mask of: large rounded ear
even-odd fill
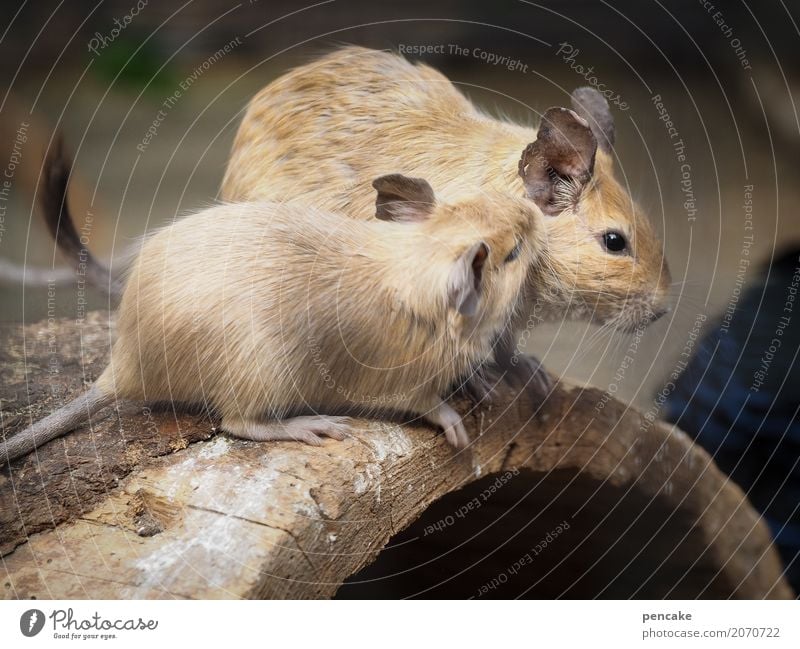
[[[519,174],[523,180],[528,196],[548,215],[558,214],[562,209],[555,200],[557,186],[566,180],[582,185],[588,182],[593,173],[597,145],[597,141],[587,122],[573,111],[566,108],[555,107],[547,110],[543,116],[537,134],[537,139],[526,147],[519,162]]]
[[[448,280],[448,297],[450,305],[463,315],[471,317],[475,315],[480,300],[482,281],[483,269],[489,254],[488,246],[482,241],[473,245],[457,259],[450,273]]]
[[[601,149],[610,153],[614,145],[615,139],[615,131],[614,120],[606,98],[596,89],[587,86],[578,88],[571,94],[571,103],[574,111],[580,116],[587,121]]]
[[[399,174],[391,174],[379,177],[373,181],[372,186],[377,191],[376,206],[376,218],[383,220],[405,222],[423,221],[431,215],[435,206],[435,195],[429,183],[425,179],[407,177]]]

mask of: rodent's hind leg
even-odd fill
[[[220,426],[222,430],[236,437],[256,441],[298,441],[315,446],[321,446],[323,436],[340,441],[345,440],[352,421],[351,417],[336,416],[312,415],[294,417],[281,420],[260,421],[228,417],[224,417]]]
[[[463,424],[460,416],[453,408],[443,401],[439,401],[433,408],[424,415],[424,418],[431,423],[442,427],[444,431],[446,440],[457,449],[465,449],[470,443],[469,437]]]

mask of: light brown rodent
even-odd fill
[[[372,416],[404,412],[441,426],[451,444],[461,449],[470,443],[458,414],[441,399],[447,388],[491,354],[491,345],[514,314],[527,271],[543,243],[536,233],[542,218],[538,209],[523,199],[489,193],[452,204],[439,203],[427,181],[391,174],[375,179],[377,219],[366,221],[316,209],[301,201],[224,204],[183,218],[147,239],[130,271],[118,311],[117,336],[108,366],[87,393],[7,441],[0,449],[0,461],[13,459],[72,429],[114,399],[204,404],[221,415],[221,429],[235,436],[258,440],[293,439],[319,445],[321,434],[341,440],[344,428],[340,415]],[[45,166],[55,175],[68,173],[69,163],[51,159]],[[62,210],[61,221],[71,221],[63,195],[48,202]],[[47,187],[66,190],[66,183],[49,181]]]
[[[425,65],[414,65],[396,54],[348,46],[275,79],[252,99],[237,134],[221,191],[225,200],[250,200],[267,196],[301,196],[318,206],[366,219],[372,216],[369,179],[393,169],[428,179],[445,201],[459,201],[487,190],[530,199],[544,211],[545,246],[526,282],[527,308],[521,309],[513,329],[521,330],[535,301],[537,319],[581,318],[627,330],[646,325],[667,311],[670,275],[660,242],[647,219],[613,175],[614,123],[606,100],[592,88],[581,88],[572,93],[573,110],[552,107],[543,115],[538,131],[482,114],[445,76]],[[502,368],[528,383],[538,367],[533,358],[525,368],[507,335],[494,354]]]

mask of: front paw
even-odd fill
[[[442,428],[448,443],[457,450],[462,450],[468,447],[470,443],[468,434],[459,414],[453,408],[443,401],[439,401],[430,411],[425,414],[425,419],[429,422]]]
[[[448,426],[444,427],[444,431],[445,437],[448,443],[457,450],[462,450],[467,448],[470,442],[468,434],[460,418],[458,419]]]
[[[491,375],[482,368],[482,370],[473,372],[470,376],[463,381],[459,387],[460,393],[468,399],[473,405],[488,404],[492,403],[493,392],[498,380],[496,376]]]
[[[448,395],[467,399],[474,406],[491,404],[493,400],[493,392],[498,383],[502,381],[501,375],[502,373],[493,368],[491,363],[485,363],[472,370],[470,374],[454,383]]]
[[[541,362],[535,356],[521,354],[514,357],[504,368],[504,380],[513,388],[520,391],[526,391],[531,397],[536,407],[542,405],[553,388],[554,381]]]

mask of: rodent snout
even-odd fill
[[[645,307],[644,311],[639,311],[630,319],[630,315],[621,322],[617,325],[620,330],[629,333],[633,333],[639,330],[643,330],[671,311],[671,306],[667,305],[655,307],[650,306]]]

